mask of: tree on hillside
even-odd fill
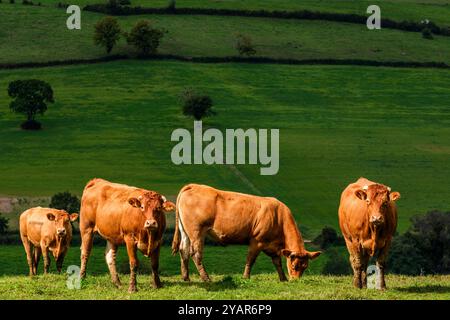
[[[394,273],[414,275],[423,274],[445,274],[450,273],[450,212],[431,211],[425,215],[413,217],[411,227],[403,234],[394,238],[390,252],[389,263],[388,261],[389,270]]]
[[[335,229],[331,227],[324,227],[321,232],[312,242],[320,246],[320,248],[325,249],[333,245],[339,245],[344,244],[344,241],[342,237],[338,236],[338,235]]]
[[[200,120],[205,117],[211,116],[217,114],[212,108],[213,104],[212,100],[209,96],[196,93],[193,89],[186,89],[181,93],[182,107],[182,111],[184,115],[194,117],[195,120]]]
[[[68,192],[63,192],[59,193],[56,193],[51,199],[51,201],[49,205],[50,208],[53,208],[66,211],[69,213],[78,213],[80,209],[80,201],[78,197]]]
[[[27,80],[17,80],[9,83],[8,90],[8,95],[14,99],[10,104],[11,111],[23,114],[27,116],[27,121],[21,124],[22,129],[26,129],[37,130],[41,128],[41,124],[35,120],[36,115],[39,114],[43,115],[47,109],[47,103],[53,103],[54,101],[52,88],[48,83],[40,80],[32,79]]]
[[[94,43],[101,46],[105,47],[108,54],[110,53],[120,38],[121,31],[120,26],[116,18],[109,16],[107,16],[97,22],[95,26],[94,39]]]
[[[168,7],[168,9],[173,11],[174,10],[176,9],[176,0],[169,0],[168,3],[167,9]]]
[[[251,56],[256,54],[256,51],[252,42],[252,40],[249,35],[238,34],[236,37],[236,44],[235,46],[241,56]]]
[[[136,23],[132,29],[129,34],[126,35],[128,44],[132,45],[137,48],[140,52],[144,56],[151,54],[156,53],[157,49],[164,34],[164,31],[156,28],[153,28],[150,21],[146,20],[141,20]]]
[[[5,217],[4,218],[0,212],[0,235],[7,233],[8,229],[8,227],[9,219]]]

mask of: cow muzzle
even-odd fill
[[[372,215],[370,218],[370,223],[376,226],[383,224],[384,220],[383,216],[378,216]]]
[[[57,229],[57,235],[61,237],[65,236],[66,234],[66,229],[64,228],[61,228]]]
[[[157,229],[158,227],[158,222],[157,224],[156,220],[146,220],[144,226],[144,228],[149,229]]]

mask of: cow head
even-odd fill
[[[293,279],[300,278],[305,270],[307,269],[310,260],[317,258],[321,253],[320,251],[314,252],[305,251],[303,252],[294,252],[284,248],[281,252],[287,259],[287,264],[289,276]]]
[[[145,220],[143,228],[150,231],[157,230],[161,221],[161,216],[167,212],[175,210],[175,204],[169,201],[167,201],[165,197],[155,192],[146,192],[141,195],[137,197],[132,197],[128,199],[128,203],[135,208],[139,208],[144,216]]]
[[[78,213],[74,213],[70,214],[63,210],[61,210],[55,211],[57,210],[47,213],[47,219],[54,222],[55,223],[56,235],[57,237],[62,238],[66,236],[67,232],[67,230],[71,227],[69,223],[74,221],[79,217]]]
[[[369,186],[365,186],[355,191],[356,197],[363,201],[365,201],[368,209],[369,215],[369,222],[374,226],[379,226],[385,223],[385,219],[386,213],[389,207],[390,203],[399,199],[401,194],[398,192],[391,192],[391,188],[380,184],[374,184]]]

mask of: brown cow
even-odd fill
[[[86,274],[86,267],[92,246],[94,232],[98,232],[107,242],[105,257],[111,276],[112,282],[119,288],[121,284],[116,269],[115,261],[118,245],[126,243],[130,266],[130,279],[129,292],[136,292],[136,273],[138,265],[136,249],[140,250],[145,256],[150,257],[153,274],[153,286],[157,288],[161,287],[158,271],[161,240],[166,226],[165,212],[175,210],[175,205],[157,192],[147,190],[109,182],[102,179],[93,179],[85,187],[81,202],[80,219],[80,231],[82,239],[80,276],[84,278]]]
[[[376,256],[376,262],[378,274],[378,289],[386,289],[384,274],[387,255],[391,241],[397,226],[397,211],[395,201],[400,198],[400,192],[391,192],[390,188],[384,185],[370,181],[365,178],[361,178],[357,181],[349,185],[342,193],[339,210],[339,222],[342,233],[345,239],[350,256],[350,260],[354,273],[353,283],[355,287],[360,288],[367,287],[367,268],[370,257]]]
[[[48,273],[50,264],[49,251],[52,252],[56,262],[58,272],[61,272],[63,261],[71,242],[72,236],[72,227],[70,221],[75,221],[78,217],[77,213],[68,214],[66,211],[49,208],[36,207],[27,210],[20,215],[20,235],[26,252],[30,276],[36,275],[39,261],[42,253],[44,260],[44,274]]]
[[[206,282],[210,280],[202,263],[204,240],[206,235],[210,236],[221,244],[250,244],[243,278],[249,278],[252,267],[258,255],[262,251],[271,257],[279,276],[280,281],[287,281],[281,265],[281,254],[287,258],[288,271],[291,278],[299,278],[307,267],[309,260],[318,257],[321,252],[308,252],[305,248],[301,234],[289,209],[286,205],[274,198],[256,196],[233,192],[219,190],[204,185],[190,184],[183,187],[179,193],[177,200],[176,221],[176,229],[172,245],[173,255],[180,250],[182,276],[185,281],[189,281],[189,256],[192,256],[202,280]]]

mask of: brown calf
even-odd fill
[[[50,264],[49,251],[52,252],[55,259],[58,272],[61,272],[63,261],[71,242],[72,236],[72,227],[70,221],[75,221],[78,217],[77,213],[68,214],[67,211],[48,208],[35,207],[27,210],[20,215],[20,233],[22,242],[26,252],[30,276],[36,275],[39,261],[42,253],[44,260],[44,273],[48,273]]]
[[[81,256],[81,268],[80,275],[83,279],[86,274],[86,266],[92,247],[94,231],[99,233],[107,242],[105,257],[111,276],[112,281],[118,288],[121,284],[116,269],[115,261],[118,245],[126,243],[130,266],[130,277],[129,292],[136,292],[136,273],[138,265],[136,250],[139,249],[145,256],[150,257],[153,274],[153,286],[157,288],[161,287],[158,271],[161,240],[166,226],[165,212],[175,210],[175,205],[157,192],[147,190],[109,182],[102,179],[93,179],[85,187],[81,202],[80,219],[80,231],[82,239]]]
[[[350,260],[354,273],[353,283],[355,287],[360,288],[367,287],[367,268],[370,257],[376,256],[377,260],[376,264],[379,277],[377,280],[379,284],[379,289],[385,289],[384,269],[385,269],[387,255],[391,241],[397,226],[397,211],[395,201],[400,198],[400,193],[391,191],[387,186],[370,181],[365,178],[361,178],[357,181],[349,185],[342,193],[339,210],[339,222],[342,233],[345,239],[350,256]]]
[[[274,198],[256,196],[239,193],[218,190],[205,185],[189,184],[182,188],[177,199],[176,222],[176,228],[172,246],[173,253],[180,251],[182,276],[184,280],[189,281],[189,259],[191,255],[203,281],[210,281],[209,277],[202,263],[204,240],[206,235],[210,236],[221,244],[249,244],[247,260],[243,277],[249,278],[252,267],[258,255],[262,251],[271,257],[279,276],[280,281],[287,281],[281,265],[281,254],[287,258],[288,271],[291,278],[296,278],[300,277],[308,265],[309,260],[318,257],[321,252],[309,252],[305,249],[302,237],[294,219],[288,207],[281,202]]]

